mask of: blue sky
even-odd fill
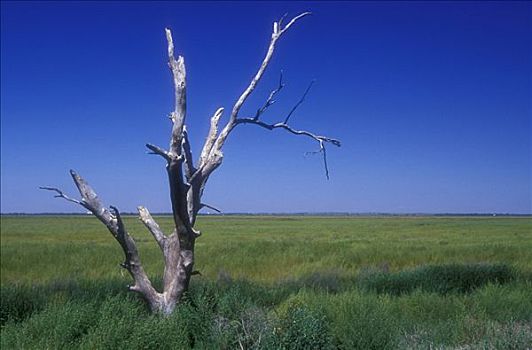
[[[177,51],[186,57],[188,80],[188,127],[196,157],[207,132],[210,116],[220,105],[230,109],[255,72],[267,48],[273,22],[287,11],[290,16],[309,9],[314,14],[300,21],[282,39],[264,79],[243,109],[243,114],[252,114],[275,86],[281,68],[287,85],[264,120],[281,121],[313,78],[317,81],[306,100],[291,119],[291,125],[341,139],[342,148],[328,147],[331,179],[327,182],[319,156],[304,155],[318,146],[311,140],[276,131],[270,132],[251,125],[238,127],[225,146],[225,163],[212,175],[204,199],[227,212],[326,212],[531,213],[532,6],[525,2],[294,2],[218,3],[128,2],[1,2],[1,212],[76,212],[80,209],[37,189],[40,185],[58,186],[74,196],[76,192],[67,170],[76,168],[96,189],[105,202],[128,212],[143,204],[155,213],[171,210],[163,161],[145,153],[144,143],[168,144],[170,125],[166,115],[173,109],[171,77],[166,64],[165,26],[172,28]]]

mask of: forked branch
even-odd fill
[[[339,140],[331,138],[325,136],[317,135],[307,131],[303,130],[298,130],[294,129],[290,126],[288,124],[282,123],[269,124],[262,121],[254,118],[237,118],[237,124],[253,124],[269,130],[278,129],[283,129],[295,135],[300,135],[309,137],[317,141],[319,145],[319,153],[322,153],[326,178],[329,179],[329,172],[327,160],[326,155],[326,149],[324,143],[330,143],[340,148],[341,144]]]
[[[233,107],[230,119],[230,123],[236,119],[241,108],[244,103],[249,96],[251,94],[262,77],[273,55],[275,48],[276,43],[279,38],[298,20],[306,16],[312,14],[309,12],[305,12],[295,17],[282,29],[282,18],[279,22],[274,22],[274,25],[270,43],[266,54],[257,72],[247,88],[244,91]]]
[[[65,195],[61,190],[51,187],[41,187],[41,189],[53,191],[59,193],[55,197],[63,198],[71,202],[79,204],[94,214],[108,229],[113,236],[121,246],[125,256],[125,261],[121,264],[130,274],[134,281],[133,285],[128,287],[131,290],[140,293],[148,302],[153,311],[159,309],[160,295],[152,286],[142,266],[135,242],[126,230],[118,209],[111,206],[112,213],[109,209],[105,208],[95,192],[89,184],[78,174],[71,169],[70,173],[78,189],[81,196],[81,200],[75,200]]]
[[[275,50],[275,46],[279,38],[298,20],[310,14],[310,12],[305,12],[295,17],[284,27],[282,27],[282,21],[284,17],[279,21],[274,23],[272,35],[266,54],[257,72],[246,89],[244,91],[234,105],[228,122],[220,133],[211,152],[212,157],[218,158],[218,160],[212,159],[213,165],[209,166],[211,168],[209,174],[218,166],[223,156],[221,149],[227,137],[236,125],[236,120],[238,117],[239,112],[244,103],[251,94],[263,76],[266,69],[270,62]]]
[[[208,208],[220,213],[218,209],[201,201],[205,185],[210,175],[223,161],[222,147],[231,131],[239,124],[253,124],[269,130],[282,129],[293,134],[305,136],[318,142],[323,157],[327,178],[328,172],[325,144],[329,143],[340,147],[340,141],[303,130],[296,129],[289,125],[295,111],[304,101],[313,83],[310,84],[301,98],[283,119],[283,122],[270,123],[260,120],[262,116],[275,101],[276,96],[284,86],[282,72],[277,87],[271,91],[263,105],[259,107],[254,115],[249,117],[239,117],[240,110],[263,76],[272,58],[278,39],[294,24],[300,19],[311,13],[305,12],[291,19],[288,24],[283,25],[284,16],[274,24],[270,42],[265,56],[259,68],[232,108],[227,123],[219,132],[219,125],[224,109],[220,107],[211,118],[210,128],[198,161],[194,164],[186,126],[186,73],[184,57],[174,55],[174,45],[171,30],[165,29],[168,46],[168,64],[172,74],[174,89],[174,108],[170,115],[172,129],[169,150],[151,144],[145,145],[151,153],[165,158],[170,188],[170,195],[175,229],[167,237],[146,208],[138,207],[140,219],[153,236],[163,253],[165,264],[163,279],[163,290],[160,294],[154,289],[142,266],[136,244],[128,232],[118,209],[114,207],[106,208],[86,181],[73,170],[71,174],[81,196],[80,200],[69,197],[62,190],[52,187],[41,187],[42,189],[55,192],[55,196],[80,205],[96,216],[108,229],[120,245],[125,255],[125,260],[122,265],[132,276],[134,283],[129,289],[140,293],[147,301],[152,311],[168,315],[172,312],[188,287],[191,276],[196,273],[193,269],[195,240],[201,233],[194,229],[197,213],[203,208]]]
[[[273,104],[275,103],[275,102],[274,98],[276,94],[280,92],[281,90],[285,85],[283,82],[283,74],[282,69],[280,73],[279,83],[277,88],[271,91],[267,99],[262,107],[258,109],[255,115],[254,119],[259,119],[262,114]]]
[[[195,232],[192,227],[193,219],[189,214],[188,206],[187,194],[191,188],[190,182],[192,177],[196,170],[193,164],[192,154],[185,123],[186,113],[186,70],[183,56],[180,56],[176,59],[174,55],[174,46],[172,34],[170,29],[166,28],[165,30],[168,46],[168,64],[172,73],[175,97],[175,105],[170,117],[173,123],[169,150],[167,151],[151,144],[146,145],[149,150],[153,153],[162,156],[167,162],[166,168],[168,173],[173,216],[176,227],[176,231],[181,239],[193,239]],[[183,172],[183,162],[186,167]],[[184,177],[187,179],[186,183]]]
[[[54,194],[54,198],[62,198],[68,201],[84,206],[82,202],[78,200],[71,198],[63,193],[63,191],[62,191],[57,188],[52,187],[40,186],[39,189],[47,190],[56,192],[59,194],[55,195]]]
[[[318,137],[308,132],[294,130],[287,125],[288,120],[299,104],[302,103],[311,86],[307,90],[300,101],[287,116],[283,125],[271,125],[260,121],[260,117],[274,101],[274,97],[284,86],[281,75],[278,87],[271,92],[263,106],[259,108],[253,118],[239,118],[239,112],[242,106],[251,94],[263,76],[266,69],[270,62],[274,52],[277,41],[290,27],[300,19],[310,14],[310,12],[304,12],[290,20],[286,26],[282,25],[285,15],[278,22],[274,22],[273,30],[267,52],[257,72],[248,86],[241,95],[233,107],[231,113],[229,120],[213,143],[212,133],[210,133],[202,153],[202,161],[196,173],[202,176],[202,185],[203,187],[209,175],[222,163],[223,157],[222,148],[228,136],[235,127],[239,124],[253,123],[259,125],[269,128],[273,128],[282,127],[296,134],[308,134],[316,139]],[[328,138],[322,137],[324,141],[329,142]],[[206,154],[205,150],[208,150],[208,155]],[[210,146],[211,142],[214,145]]]

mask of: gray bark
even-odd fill
[[[239,117],[239,111],[263,76],[274,52],[277,41],[295,22],[310,13],[301,13],[283,27],[282,20],[274,23],[271,39],[267,52],[258,70],[247,87],[233,106],[228,121],[219,133],[218,128],[224,109],[220,107],[211,118],[210,129],[196,165],[194,163],[186,126],[186,71],[183,56],[174,57],[174,45],[171,30],[165,29],[168,43],[168,62],[172,75],[175,95],[174,108],[170,115],[172,126],[169,150],[150,144],[145,145],[152,153],[160,156],[165,160],[168,176],[174,224],[175,228],[169,236],[164,233],[145,207],[138,207],[139,217],[156,241],[164,257],[163,288],[161,292],[155,290],[143,268],[135,242],[124,226],[119,210],[111,205],[108,210],[102,203],[96,193],[82,177],[75,172],[70,172],[81,196],[81,200],[73,199],[55,187],[40,187],[44,189],[56,192],[56,196],[81,205],[95,215],[107,228],[122,248],[126,259],[121,266],[128,271],[134,282],[129,289],[140,294],[146,301],[152,311],[168,315],[172,313],[188,288],[193,271],[195,241],[201,233],[194,228],[198,212],[205,207],[218,211],[218,209],[201,201],[204,190],[209,177],[223,162],[223,154],[222,149],[229,135],[238,125],[253,124],[269,130],[282,129],[296,135],[306,136],[317,141],[324,158],[325,171],[328,178],[325,148],[325,143],[340,146],[339,140],[292,128],[288,123],[291,116],[307,95],[312,83],[308,87],[302,97],[281,122],[272,124],[259,120],[262,115],[274,101],[276,94],[283,88],[282,75],[277,88],[272,91],[264,104],[253,117]]]

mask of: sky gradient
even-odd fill
[[[101,2],[1,2],[1,212],[81,212],[80,208],[37,189],[40,185],[60,187],[71,195],[78,195],[67,171],[74,168],[90,182],[105,202],[128,212],[143,204],[153,212],[167,212],[171,209],[163,160],[145,154],[146,141],[163,146],[169,144],[170,122],[166,117],[173,107],[171,76],[166,63],[165,26],[172,28],[177,52],[185,57],[188,81],[188,129],[196,157],[208,131],[210,115],[221,105],[229,110],[257,70],[267,47],[273,23],[287,11],[290,17],[308,9],[314,14],[298,22],[280,41],[264,79],[242,110],[242,116],[254,113],[275,86],[282,68],[286,84],[275,105],[262,118],[281,122],[313,78],[317,82],[291,120],[293,126],[340,139],[343,147],[328,146],[330,180],[326,181],[320,156],[304,155],[317,149],[316,142],[278,130],[270,132],[252,125],[238,126],[224,147],[224,164],[209,178],[204,201],[227,212],[375,212],[412,213],[531,213],[532,4],[524,2],[376,2],[270,2],[245,3]]]

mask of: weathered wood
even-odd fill
[[[152,217],[148,210],[145,207],[139,206],[138,209],[140,219],[143,223],[148,229],[155,239],[161,250],[164,252],[167,240],[166,236],[159,226]]]
[[[235,127],[242,124],[254,124],[269,130],[282,129],[296,135],[306,136],[317,141],[323,154],[326,173],[328,178],[328,170],[324,144],[329,143],[340,147],[340,141],[303,130],[294,129],[287,124],[294,112],[304,100],[312,84],[307,89],[301,98],[284,119],[285,122],[270,124],[259,119],[275,101],[274,97],[284,86],[281,75],[278,87],[271,92],[266,100],[253,117],[240,117],[238,113],[261,79],[274,53],[276,42],[296,21],[310,13],[305,12],[295,17],[283,28],[282,19],[274,24],[270,44],[261,65],[248,86],[240,96],[234,105],[226,125],[219,132],[218,128],[224,109],[218,108],[210,120],[210,128],[196,165],[194,165],[186,124],[186,71],[183,56],[174,57],[174,45],[171,30],[165,29],[168,46],[168,64],[172,73],[175,97],[175,106],[170,115],[172,126],[169,150],[150,144],[145,144],[152,154],[160,155],[166,162],[169,184],[174,226],[173,234],[168,235],[164,233],[146,208],[139,206],[138,210],[140,219],[152,235],[160,248],[164,258],[163,287],[161,293],[154,289],[142,266],[139,254],[134,240],[127,231],[117,208],[104,206],[96,193],[83,178],[71,170],[71,174],[81,196],[81,200],[73,199],[55,187],[40,187],[44,189],[56,192],[55,196],[80,205],[90,211],[106,226],[123,250],[126,259],[122,265],[130,273],[134,283],[129,289],[142,295],[154,313],[171,314],[187,290],[192,276],[199,273],[193,270],[195,241],[200,234],[194,227],[198,212],[204,207],[220,212],[217,208],[206,204],[201,201],[205,187],[210,175],[222,164],[223,158],[222,150],[227,138]]]
[[[163,297],[153,287],[143,268],[135,242],[126,229],[122,220],[118,209],[112,206],[108,209],[103,205],[98,196],[91,186],[78,174],[71,169],[70,173],[78,189],[81,196],[81,200],[73,200],[62,194],[62,192],[54,188],[46,187],[42,187],[42,189],[55,191],[60,193],[55,197],[61,197],[78,204],[89,210],[94,215],[105,225],[121,247],[125,256],[125,261],[120,265],[129,272],[134,281],[133,285],[128,286],[129,290],[139,293],[147,302],[150,308],[154,312],[158,312],[161,308],[163,304]]]

